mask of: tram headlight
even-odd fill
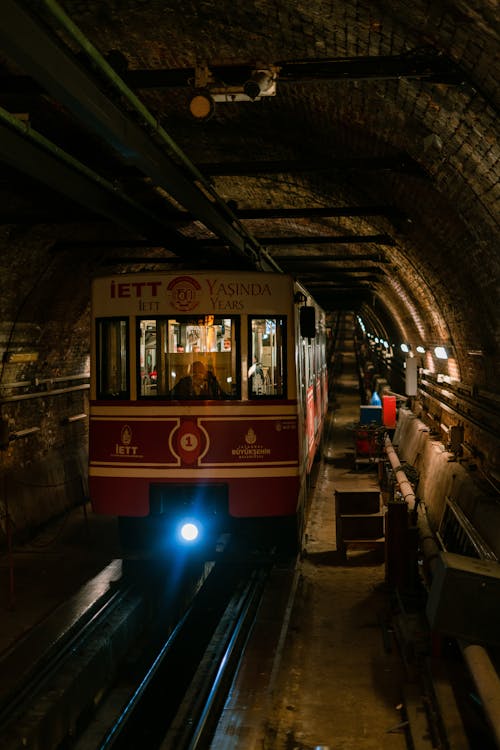
[[[182,519],[179,523],[177,529],[177,536],[180,543],[188,545],[194,545],[200,541],[202,534],[202,527],[199,521],[190,517],[189,519]]]

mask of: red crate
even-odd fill
[[[357,429],[355,433],[355,445],[356,455],[360,457],[375,457],[376,451],[376,433],[374,430],[364,429]]]

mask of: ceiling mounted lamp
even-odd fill
[[[264,97],[276,95],[276,86],[278,71],[277,66],[270,66],[266,68],[256,68],[251,73],[250,78],[240,83],[226,85],[216,80],[207,66],[200,66],[195,69],[195,84],[196,92],[189,102],[189,110],[195,119],[202,120],[208,119],[213,115],[216,103],[231,103],[247,101],[257,101]]]
[[[189,106],[190,113],[195,119],[202,120],[206,120],[211,118],[215,110],[215,103],[209,91],[199,91],[194,95],[190,101]]]
[[[259,70],[254,70],[251,76],[251,78],[244,83],[243,90],[244,94],[250,99],[254,101],[263,96],[272,96],[276,95],[276,69],[261,69]]]

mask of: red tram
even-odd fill
[[[325,315],[304,289],[289,276],[264,272],[210,271],[175,274],[163,272],[115,275],[93,279],[92,290],[92,364],[89,451],[89,486],[94,512],[118,516],[124,546],[203,541],[257,520],[259,526],[270,524],[277,543],[297,540],[304,514],[308,475],[319,446],[327,404],[326,340]]]

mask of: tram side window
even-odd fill
[[[168,374],[165,364],[168,353],[168,320],[162,319],[143,319],[139,321],[139,355],[140,377],[140,396],[167,396],[169,391]]]
[[[279,398],[286,398],[286,374],[285,370],[286,356],[286,317],[249,317],[249,347],[248,394],[251,399],[268,397]]]
[[[211,315],[196,316],[177,316],[173,318],[139,319],[138,326],[140,381],[140,396],[145,397],[157,397],[183,400],[200,399],[222,399],[239,397],[240,385],[238,376],[239,318],[228,318]]]
[[[96,365],[98,398],[102,399],[121,398],[128,398],[129,394],[128,371],[128,319],[105,318],[96,320],[96,342],[97,360]]]

